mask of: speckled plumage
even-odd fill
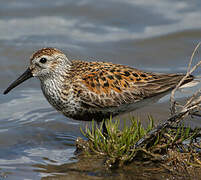
[[[66,116],[78,120],[90,121],[93,119],[97,121],[101,121],[104,118],[117,115],[125,112],[129,112],[141,106],[143,106],[150,101],[161,97],[175,87],[184,75],[180,74],[163,74],[147,72],[144,72],[128,66],[103,62],[89,62],[77,60],[70,61],[61,51],[53,48],[45,48],[38,51],[31,56],[31,62],[28,71],[30,71],[31,75],[39,78],[41,82],[41,88],[45,96],[51,105]],[[193,76],[191,76],[182,84],[185,84],[193,80]],[[4,92],[6,93],[19,84],[18,82],[17,85],[12,85]],[[41,58],[44,58],[48,61],[44,63],[40,62]],[[21,79],[20,83],[24,81]]]

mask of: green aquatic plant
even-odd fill
[[[193,143],[197,137],[198,139],[201,133],[200,129],[195,129],[193,130],[189,127],[185,127],[184,124],[180,124],[174,127],[169,127],[163,130],[144,144],[143,147],[135,147],[136,142],[137,142],[154,128],[154,121],[152,117],[153,116],[149,116],[149,125],[145,128],[143,127],[140,120],[134,117],[130,117],[131,125],[127,126],[125,120],[121,131],[119,126],[120,122],[119,120],[115,120],[110,119],[105,121],[108,133],[106,138],[102,132],[102,128],[103,124],[98,127],[93,121],[90,128],[88,127],[84,130],[81,129],[82,134],[89,140],[85,141],[80,139],[77,142],[77,146],[84,154],[91,155],[101,156],[106,158],[106,165],[109,167],[118,167],[130,163],[134,161],[142,161],[143,163],[156,162],[164,164],[169,161],[175,154],[173,152],[177,153],[177,157],[179,157],[178,153],[188,155],[194,157],[195,160],[186,161],[186,165],[193,164],[201,168],[201,164],[197,163],[201,160],[201,154],[199,154],[201,151],[200,144],[195,147],[195,143]],[[195,149],[200,152],[196,155]],[[180,157],[180,162],[182,159]]]
[[[133,117],[130,118],[131,122],[131,126],[127,126],[124,120],[124,125],[122,130],[120,132],[119,127],[119,120],[113,121],[110,119],[105,121],[108,134],[106,138],[102,132],[102,126],[103,124],[100,125],[100,128],[96,127],[94,121],[92,123],[91,129],[87,127],[85,130],[85,132],[81,129],[82,134],[89,139],[90,149],[92,153],[101,154],[107,155],[108,157],[113,158],[128,160],[132,158],[133,146],[136,142],[144,136],[148,132],[153,128],[153,120],[150,115],[150,122],[147,128],[143,128],[141,122],[135,118]]]

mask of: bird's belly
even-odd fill
[[[80,112],[80,106],[78,102],[70,100],[71,99],[67,99],[65,100],[60,97],[61,96],[56,96],[52,94],[51,95],[46,93],[44,94],[49,103],[58,111],[62,113],[66,116],[68,117],[72,117],[73,116],[79,112]]]

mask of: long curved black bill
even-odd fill
[[[29,67],[20,77],[16,80],[5,90],[3,94],[6,94],[14,88],[25,81],[26,80],[32,77],[33,77],[33,76]]]

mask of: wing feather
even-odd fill
[[[109,63],[98,62],[90,63],[90,69],[82,69],[83,73],[81,79],[81,83],[85,89],[80,95],[80,99],[87,107],[87,105],[93,108],[106,108],[117,107],[128,104],[132,104],[141,100],[161,94],[165,92],[169,91],[174,88],[183,77],[183,74],[166,74],[152,73],[140,71],[134,68],[122,65],[117,65]],[[189,78],[182,84],[184,84],[193,80],[193,76],[189,76]],[[94,71],[89,71],[92,69]]]

